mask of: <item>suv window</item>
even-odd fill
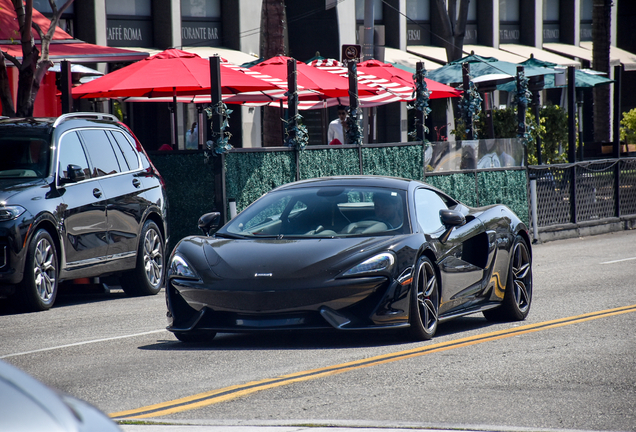
[[[96,129],[87,129],[80,132],[86,147],[93,169],[93,176],[97,177],[115,174],[121,171],[120,167],[113,149],[105,131]]]
[[[138,157],[136,152],[133,148],[131,144],[126,138],[122,132],[116,131],[109,131],[115,139],[116,145],[114,145],[116,153],[120,150],[130,170],[135,170],[139,168],[139,162]]]
[[[60,141],[59,162],[59,178],[68,178],[67,166],[71,164],[80,166],[85,174],[87,179],[91,177],[89,166],[85,152],[80,140],[76,132],[69,132],[64,135]]]
[[[0,138],[0,156],[0,177],[44,177],[47,173],[47,167],[49,156],[49,151],[50,145],[43,139],[18,136],[14,137],[8,136]]]

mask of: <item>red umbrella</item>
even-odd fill
[[[359,82],[374,87],[384,88],[396,96],[396,100],[405,101],[410,101],[414,99],[414,93],[415,85],[411,73],[389,64],[372,59],[358,64],[357,67]],[[451,87],[426,78],[427,87],[430,93],[430,99],[453,97],[461,96],[461,92],[456,90]],[[311,62],[310,65],[335,74],[343,75],[347,73],[347,70],[339,61],[331,59],[318,59]],[[364,97],[361,100],[364,106]]]
[[[395,85],[394,90],[390,86],[386,87],[391,91],[397,94],[404,94],[403,87],[410,87],[411,95],[414,88],[413,76],[411,73],[396,67],[391,64],[385,63],[373,59],[359,63],[357,67],[359,72],[368,74],[386,80]],[[432,99],[452,97],[459,97],[461,92],[447,85],[425,78],[427,88],[430,93],[429,98]],[[410,96],[407,100],[412,100],[414,96]]]
[[[174,49],[170,49],[132,64],[87,83],[74,88],[71,93],[77,98],[159,97],[165,97],[185,95],[209,94],[211,85],[209,61],[200,57],[196,54]],[[272,83],[248,75],[238,70],[225,67],[221,69],[222,94],[236,94],[246,92],[261,92],[261,96],[266,91],[273,92],[271,100],[275,99],[283,92],[281,88]]]
[[[322,100],[332,98],[341,98],[349,96],[349,84],[347,78],[329,73],[302,63],[303,62],[297,62],[297,78],[299,94],[300,99],[309,99]],[[250,70],[262,73],[282,80],[287,84],[287,61],[290,57],[280,56],[276,56],[251,67]],[[358,94],[361,96],[378,94],[378,90],[365,85],[358,85]]]

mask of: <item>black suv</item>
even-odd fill
[[[71,279],[116,276],[125,292],[130,295],[146,295],[159,293],[164,283],[166,246],[168,242],[167,201],[163,181],[140,144],[128,128],[111,115],[98,113],[73,113],[54,118],[0,118],[0,294],[11,296],[22,309],[33,311],[48,309],[54,304],[60,281]]]

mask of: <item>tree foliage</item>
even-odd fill
[[[623,141],[627,144],[636,144],[636,108],[631,110],[623,113],[623,117],[621,120],[620,137],[621,141]]]
[[[33,113],[34,102],[40,87],[43,78],[48,70],[53,64],[49,59],[49,47],[61,15],[74,0],[67,0],[59,10],[54,0],[48,0],[53,13],[49,30],[45,34],[40,26],[33,20],[33,0],[11,0],[15,12],[19,30],[17,36],[22,49],[22,61],[0,50],[0,99],[3,115],[13,117],[30,117]],[[14,107],[9,86],[7,68],[7,60],[18,69],[18,82],[17,103]],[[40,51],[36,45],[31,29],[35,29],[41,40]]]

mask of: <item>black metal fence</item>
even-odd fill
[[[536,190],[536,211],[532,210],[532,218],[538,228],[558,225],[577,224],[632,216],[636,216],[636,158],[621,158],[589,161],[570,164],[528,166],[529,177],[531,182],[529,201],[533,207],[533,189]],[[532,182],[536,181],[534,188]]]

